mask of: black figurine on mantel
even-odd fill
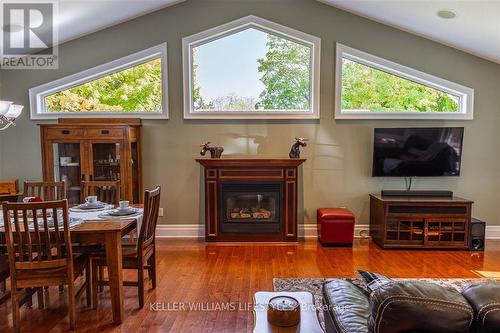
[[[214,158],[220,158],[224,149],[223,147],[218,146],[214,146],[210,145],[211,143],[212,142],[207,142],[200,145],[201,148],[200,155],[205,156],[207,150],[208,151],[209,151],[211,156],[209,157]]]
[[[307,138],[299,137],[297,138],[296,136],[295,140],[296,140],[294,144],[293,144],[289,153],[289,157],[292,158],[300,158],[300,147],[306,147],[307,145],[306,141],[308,141],[308,139]]]

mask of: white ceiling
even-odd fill
[[[59,17],[57,24],[59,28],[59,42],[61,43],[120,23],[175,4],[186,0],[59,0]]]
[[[175,4],[186,0],[59,0],[58,10],[59,12],[55,19],[55,26],[58,32],[58,44],[62,43],[120,23]],[[13,38],[23,39],[23,34],[13,34]]]
[[[478,56],[500,63],[500,0],[457,0],[453,1],[429,0],[317,0],[367,18],[419,35]],[[457,16],[453,19],[444,19],[437,16],[437,10],[453,10]]]

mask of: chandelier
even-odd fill
[[[22,111],[23,107],[22,105],[17,105],[10,101],[0,101],[0,130],[4,130],[13,125],[15,126],[15,119],[18,118]]]

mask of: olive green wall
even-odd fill
[[[60,48],[60,70],[12,71],[2,72],[2,95],[21,104],[29,105],[28,92],[29,88],[106,62],[166,41],[168,45],[169,91],[170,120],[166,121],[143,121],[143,153],[144,177],[146,188],[160,183],[163,187],[162,205],[167,215],[159,223],[180,224],[200,224],[200,167],[193,161],[198,155],[198,143],[208,140],[224,146],[226,155],[286,156],[294,136],[307,136],[311,142],[302,154],[308,159],[303,168],[302,208],[301,213],[305,223],[315,223],[315,209],[322,206],[346,206],[354,210],[361,225],[368,222],[368,193],[388,189],[403,189],[403,179],[370,178],[373,127],[408,126],[466,126],[461,178],[418,179],[414,188],[431,189],[450,189],[463,196],[475,200],[474,215],[485,219],[491,224],[500,225],[496,193],[499,183],[500,159],[497,130],[500,122],[498,99],[500,91],[500,65],[476,57],[425,39],[333,8],[313,0],[261,1],[239,0],[235,1],[191,0],[63,44]],[[321,121],[183,121],[181,38],[250,14],[253,14],[322,38],[321,73]],[[475,88],[475,119],[471,121],[334,121],[334,47],[336,41],[461,84]],[[1,178],[40,179],[41,173],[39,132],[36,122],[29,120],[29,112],[25,112],[19,121],[17,127],[0,134],[0,140],[4,141],[0,164]]]

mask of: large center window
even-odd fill
[[[253,16],[249,16],[216,28],[183,39],[185,62],[185,118],[317,118],[319,113],[317,96],[318,90],[318,77],[315,70],[319,65],[319,39],[314,37]]]

